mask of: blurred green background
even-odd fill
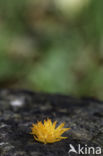
[[[0,0],[0,88],[22,88],[51,93],[56,93],[69,94],[79,96],[92,96],[103,100],[103,0],[36,0]]]

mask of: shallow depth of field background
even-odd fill
[[[69,94],[79,96],[92,96],[103,100],[103,0],[5,0],[0,0],[0,88],[23,88],[40,92],[55,93]]]

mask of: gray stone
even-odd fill
[[[103,102],[95,99],[89,99],[85,98],[79,99],[68,96],[56,95],[45,94],[35,93],[29,91],[21,90],[9,90],[3,89],[5,90],[0,90],[0,156],[70,156],[77,155],[74,153],[68,153],[69,149],[70,149],[69,145],[71,144],[75,147],[76,151],[79,144],[84,147],[85,145],[89,147],[95,147],[93,148],[99,147],[103,148]],[[38,120],[42,121],[50,117],[53,121],[57,120],[59,125],[61,122],[65,122],[67,124],[64,126],[72,128],[63,134],[69,138],[52,144],[43,144],[38,142],[34,140],[32,135],[29,134],[31,130],[30,126]],[[88,155],[92,156],[92,153]],[[101,156],[103,155],[102,152]]]

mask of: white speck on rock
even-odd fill
[[[17,99],[12,101],[11,100],[11,105],[17,107],[21,107],[23,105],[23,101],[18,99],[17,101]]]
[[[6,142],[2,142],[1,141],[0,146],[9,144]]]
[[[1,128],[7,127],[7,124],[4,124],[4,123],[0,125],[0,129]]]

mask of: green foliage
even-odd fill
[[[103,35],[103,22],[102,18],[103,12],[103,1],[92,0],[87,4],[78,5],[72,4],[65,4],[61,5],[63,1],[52,1],[45,0],[41,1],[25,0],[8,0],[6,2],[2,0],[0,2],[0,86],[5,87],[26,88],[35,90],[56,93],[60,93],[89,96],[94,96],[102,99],[103,95],[103,85],[102,81],[103,77]],[[69,5],[71,5],[71,8],[68,12]]]

